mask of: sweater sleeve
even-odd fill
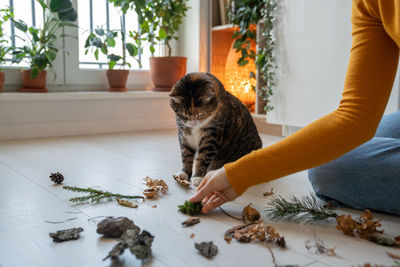
[[[353,0],[352,15],[352,45],[350,58],[340,105],[336,110],[312,123],[294,134],[275,144],[253,152],[236,161],[224,166],[229,182],[239,195],[251,186],[323,164],[340,156],[372,138],[383,114],[394,82],[399,54],[399,49],[396,43],[386,31],[382,22],[379,1]],[[392,21],[400,21],[400,9],[398,5],[396,10],[392,10],[391,14],[399,14]],[[380,1],[383,6],[385,2],[396,2],[386,0]],[[377,5],[368,4],[372,2]]]

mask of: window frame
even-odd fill
[[[64,50],[59,51],[55,60],[53,63],[57,76],[56,80],[53,79],[53,72],[48,70],[47,79],[47,87],[52,91],[94,91],[108,89],[108,85],[105,73],[107,69],[80,69],[79,64],[79,40],[74,38],[64,37],[60,39],[58,44],[63,47],[69,52],[68,56]],[[130,70],[130,74],[128,77],[127,86],[128,90],[149,90],[152,86],[149,70],[143,70],[138,69],[134,70]],[[21,85],[20,70],[25,68],[16,65],[14,66],[3,66],[2,71],[4,71],[6,76],[5,84],[7,87],[7,91],[14,91]],[[78,28],[68,27],[64,27],[63,33],[74,36],[79,36]],[[73,7],[77,10],[77,0],[72,0]],[[79,16],[76,22],[79,26]]]

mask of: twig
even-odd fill
[[[241,218],[234,217],[236,216],[231,215],[225,211],[220,207],[219,208],[223,213],[232,218],[239,221],[243,221],[242,220]]]
[[[266,245],[271,255],[273,264],[274,264],[274,267],[275,267],[279,266],[277,265],[275,256],[271,248],[267,243]]]
[[[77,217],[72,217],[74,218],[70,218],[62,221],[49,221],[45,220],[44,222],[52,224],[56,224],[65,223],[65,222],[77,219]]]

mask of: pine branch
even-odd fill
[[[266,209],[268,217],[274,220],[279,220],[297,222],[316,223],[334,218],[339,214],[333,211],[331,206],[318,199],[314,193],[308,196],[304,196],[300,199],[292,195],[289,200],[287,200],[281,196],[276,196],[271,199],[270,206]]]
[[[71,198],[70,201],[74,203],[85,203],[89,202],[93,203],[97,203],[104,199],[111,200],[116,199],[114,198],[125,199],[144,199],[144,197],[143,196],[129,195],[123,195],[106,191],[98,190],[88,187],[89,188],[84,188],[67,186],[63,186],[63,189],[68,190],[74,192],[85,193],[89,193],[89,195],[78,197]]]

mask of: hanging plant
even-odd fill
[[[276,4],[276,0],[233,0],[229,2],[228,11],[229,22],[239,27],[235,30],[232,37],[236,39],[233,46],[241,55],[237,62],[239,66],[243,66],[249,63],[250,59],[255,61],[259,69],[260,77],[264,80],[265,85],[259,88],[259,93],[260,97],[265,103],[264,110],[269,111],[274,109],[270,102],[270,97],[272,96],[275,83],[275,69],[277,68],[274,50],[275,42],[274,31],[274,27]],[[264,39],[262,47],[257,54],[251,47],[250,43],[256,41],[256,29],[250,25],[262,22],[261,35]],[[255,73],[251,71],[249,79],[255,78]]]

